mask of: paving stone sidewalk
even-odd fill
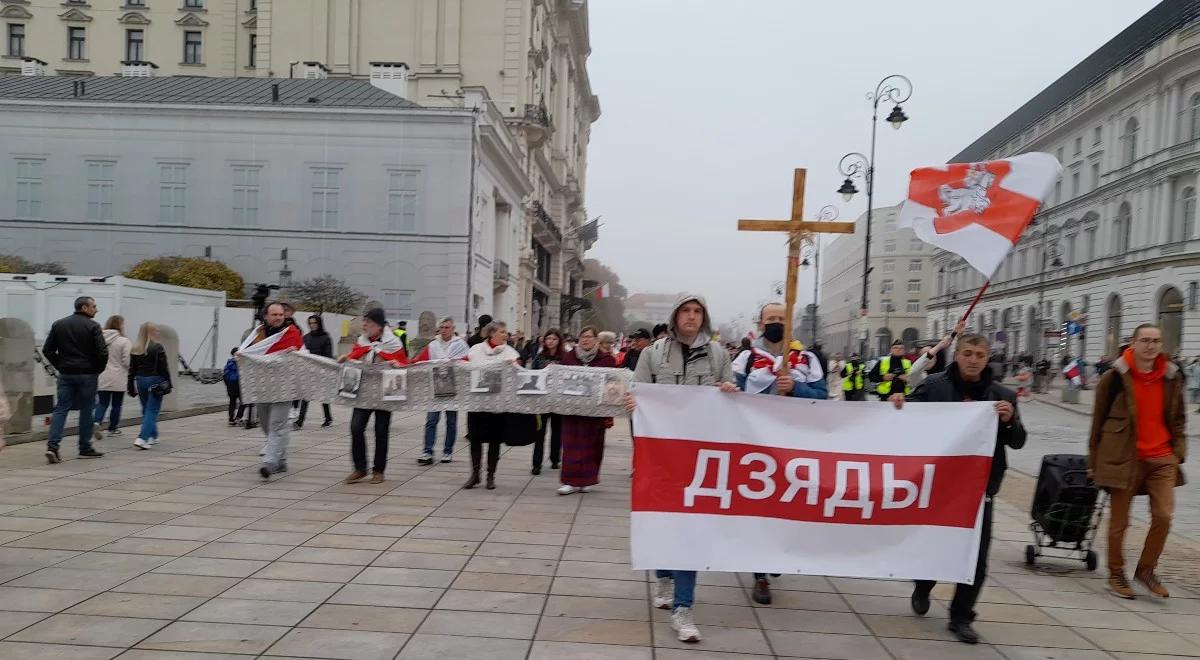
[[[226,427],[221,414],[164,422],[161,445],[145,453],[105,439],[106,458],[44,465],[40,445],[12,446],[0,456],[0,659],[229,660],[256,656],[362,660],[482,658],[711,659],[793,657],[855,660],[973,658],[1090,660],[1104,658],[1149,660],[1200,656],[1200,589],[1175,583],[1170,601],[1122,601],[1106,594],[1099,574],[1086,573],[1079,562],[1049,561],[1032,572],[1024,564],[1028,478],[1013,478],[997,508],[990,582],[983,592],[978,628],[987,643],[972,648],[952,641],[944,626],[950,586],[939,586],[929,618],[917,618],[908,611],[909,583],[789,575],[777,580],[775,605],[759,607],[749,599],[749,575],[701,574],[696,613],[705,640],[697,646],[675,642],[666,614],[649,606],[651,577],[628,569],[629,436],[624,422],[610,431],[602,486],[590,494],[558,497],[555,471],[529,475],[530,448],[509,449],[501,459],[497,490],[459,490],[467,471],[465,445],[451,465],[416,466],[424,415],[395,415],[387,483],[342,485],[348,467],[347,410],[339,407],[335,427],[294,433],[287,475],[264,484],[256,474],[261,433]]]

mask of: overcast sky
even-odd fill
[[[630,292],[674,293],[684,290],[705,294],[718,321],[751,311],[785,273],[784,238],[736,232],[737,218],[788,218],[793,167],[808,168],[806,216],[812,217],[825,204],[835,204],[846,221],[866,211],[865,193],[846,204],[835,192],[842,179],[836,168],[843,153],[869,150],[871,105],[865,97],[883,77],[897,72],[911,78],[915,90],[904,108],[910,119],[899,132],[881,123],[877,151],[876,207],[899,203],[912,168],[946,161],[1155,5],[1154,0],[964,2],[960,0],[837,2],[809,0],[595,0],[589,3],[592,50],[588,72],[603,109],[590,140],[587,203],[590,216],[602,215],[601,239],[588,254],[612,266]],[[812,279],[801,277],[801,304],[812,301]]]

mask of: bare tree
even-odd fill
[[[366,296],[353,288],[344,281],[328,273],[314,278],[295,283],[286,289],[286,295],[299,309],[320,313],[356,314],[361,312]]]

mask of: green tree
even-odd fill
[[[124,272],[124,276],[133,279],[215,291],[224,291],[229,298],[240,299],[244,297],[244,281],[242,277],[222,262],[196,257],[167,256],[144,260]]]
[[[326,274],[296,283],[285,289],[286,297],[292,301],[298,309],[320,313],[357,314],[362,312],[366,296],[349,285],[343,280],[337,278],[330,274]]]
[[[0,254],[0,273],[19,273],[23,274],[46,273],[54,275],[68,275],[67,269],[62,265],[56,262],[47,262],[39,263],[31,262],[23,257],[15,255]]]

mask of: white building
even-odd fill
[[[953,162],[975,162],[1036,150],[1057,155],[1065,171],[1035,221],[998,272],[971,321],[971,327],[992,336],[1008,354],[1082,355],[1092,361],[1103,355],[1113,356],[1139,323],[1156,322],[1163,326],[1167,352],[1200,355],[1200,313],[1197,309],[1200,274],[1200,240],[1196,219],[1197,172],[1200,168],[1200,0],[1171,0],[1162,2],[954,157]],[[927,326],[936,335],[954,321],[982,284],[981,277],[953,255],[939,251],[937,292],[928,309]]]
[[[173,78],[30,77],[0,77],[0,249],[37,261],[58,261],[74,273],[117,274],[143,258],[167,255],[210,256],[231,266],[249,283],[279,283],[284,248],[293,280],[331,273],[384,305],[390,318],[415,323],[422,311],[466,320],[482,312],[517,321],[521,299],[516,273],[506,266],[520,260],[528,232],[521,209],[532,188],[522,169],[522,154],[505,123],[477,89],[466,92],[480,109],[424,109],[358,79],[301,80]]]
[[[860,351],[860,342],[866,330],[868,356],[886,353],[893,339],[901,339],[910,350],[918,340],[931,337],[926,330],[925,313],[932,282],[930,260],[932,247],[917,239],[912,229],[896,227],[899,206],[876,208],[872,215],[871,271],[868,283],[868,315],[864,323],[860,316],[862,297],[866,213],[859,216],[855,233],[842,235],[822,247],[820,258],[820,292],[818,310],[818,335],[827,353],[841,352],[845,355]]]

